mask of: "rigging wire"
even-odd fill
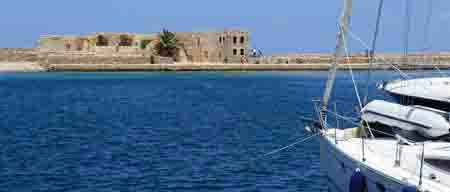
[[[290,148],[294,146],[305,142],[312,138],[321,134],[320,132],[315,134],[314,134],[302,139],[300,139],[297,141],[284,147],[277,149],[265,154],[258,158],[259,159],[263,158],[267,156],[275,154],[282,151]]]
[[[375,58],[378,58],[382,60],[396,70],[403,79],[411,79],[413,74],[415,73],[410,73],[408,74],[404,73],[401,69],[397,67],[391,62],[390,62],[385,58],[381,56],[375,56]],[[367,43],[360,38],[350,30],[348,32],[350,36],[351,37],[356,40],[360,42],[360,43],[363,47],[367,48],[369,47]],[[443,72],[438,68],[435,66],[434,66],[438,73],[442,75],[440,76],[443,76]],[[423,87],[424,89],[428,89],[428,87]]]
[[[429,35],[430,31],[429,28],[431,24],[432,12],[432,6],[431,2],[433,1],[426,1],[423,3],[428,3],[428,6],[424,6],[424,18],[425,16],[424,25],[424,29],[423,47],[423,52],[425,53],[430,47],[429,42],[430,40]],[[424,64],[426,61],[426,54],[424,54]]]
[[[357,84],[354,77],[353,70],[352,70],[350,57],[347,45],[347,42],[345,34],[343,34],[342,37],[344,45],[345,56],[347,61],[347,66],[348,66],[351,77],[353,84],[355,92],[356,95],[359,103],[360,109],[361,110],[363,109],[363,105],[361,99],[357,85]],[[374,138],[374,136],[368,123],[366,122],[369,132],[372,138]]]
[[[411,15],[410,11],[411,7],[410,0],[405,0],[405,15],[404,19],[405,19],[404,35],[404,55],[405,63],[403,64],[408,64],[409,45],[410,26],[411,24]]]
[[[371,79],[371,74],[372,66],[374,61],[374,57],[376,46],[376,44],[379,32],[379,28],[381,20],[383,6],[384,4],[384,0],[380,0],[379,3],[379,7],[378,7],[376,23],[375,30],[372,43],[372,47],[370,51],[369,49],[369,65],[367,73],[366,89],[366,93],[364,99],[364,104],[366,104],[368,102],[369,98],[369,86]]]
[[[325,111],[337,117],[350,122],[356,122],[360,120],[359,118],[346,117],[335,112],[328,110]],[[357,125],[361,125],[356,123],[355,123]]]
[[[382,56],[374,56],[375,59],[380,59],[391,66],[393,68],[399,73],[402,78],[406,79],[410,79],[409,75],[405,73],[399,68],[395,66],[393,62],[388,61],[387,59]],[[350,30],[348,30],[350,37],[358,41],[364,48],[369,49],[371,49],[370,48],[367,43],[360,38]]]
[[[411,27],[411,9],[412,3],[411,5],[410,0],[405,0],[405,8],[404,23],[405,21],[404,30],[404,55],[405,63],[403,64],[408,65],[409,63],[409,56],[408,58],[409,52],[409,39]],[[404,103],[407,105],[413,104],[413,102],[412,98],[406,97]]]
[[[424,51],[429,49],[431,48],[430,41],[431,43],[430,36],[430,31],[429,29],[432,23],[431,23],[433,15],[433,6],[432,1],[426,1],[427,4],[428,2],[428,6],[424,6],[425,10],[426,8],[427,10],[423,12],[426,12],[425,18],[424,31],[424,43],[423,41],[424,47]]]
[[[346,117],[334,112],[327,110],[326,112],[330,113],[332,115],[349,123],[355,126],[360,126],[361,124],[356,122],[357,119],[356,118]],[[375,129],[372,129],[372,131],[380,133],[388,136],[395,137],[395,135],[379,130]]]
[[[348,67],[352,82],[353,82],[353,86],[358,102],[360,109],[364,108],[363,107],[360,95],[358,89],[357,84],[354,77],[353,71],[351,65],[350,56],[346,44],[344,40],[344,45],[345,55],[347,64],[347,68]],[[347,37],[343,36],[343,40],[344,39]]]
[[[424,3],[428,3],[428,6],[424,6],[424,7],[426,13],[425,17],[424,32],[424,38],[423,45],[424,43],[423,52],[425,52],[431,49],[431,44],[430,27],[432,25],[433,9],[433,1],[427,1]],[[435,64],[433,57],[433,55],[429,55],[430,59],[429,61],[433,68],[437,70],[441,76],[442,77],[446,77],[446,76]],[[428,62],[427,61],[425,53],[424,56],[424,63]]]
[[[374,58],[379,58],[396,70],[402,78],[407,79],[411,79],[411,74],[407,74],[403,72],[400,68],[396,67],[393,63],[388,61],[388,60],[383,57],[377,57],[377,56]],[[369,48],[368,44],[360,38],[350,30],[348,30],[348,35],[349,33],[350,37],[360,42],[363,47],[368,48]],[[423,87],[424,89],[428,89],[428,87]],[[408,100],[404,102],[406,103],[410,100]],[[439,69],[438,72],[440,71]],[[442,75],[442,72],[441,73]]]

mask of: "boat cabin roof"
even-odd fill
[[[416,97],[424,99],[439,101],[450,103],[450,78],[419,78],[421,79],[402,80],[398,80],[386,82],[381,88],[389,93],[403,96],[407,96]]]

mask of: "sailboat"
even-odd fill
[[[334,86],[339,61],[346,56],[346,39],[350,18],[352,14],[352,0],[344,0],[343,12],[340,18],[338,37],[334,61],[330,69],[323,98],[315,104],[317,119],[308,129],[318,135],[320,139],[321,166],[327,180],[329,192],[450,192],[450,143],[448,142],[450,126],[448,111],[444,104],[448,104],[449,93],[442,93],[437,90],[444,86],[449,86],[450,79],[427,79],[384,83],[381,88],[402,100],[408,97],[408,99],[415,98],[416,103],[408,103],[402,102],[396,103],[380,100],[375,100],[365,103],[359,101],[360,107],[360,116],[357,122],[353,121],[354,127],[340,128],[331,126],[331,116],[342,117],[338,114],[329,110],[330,97]],[[414,92],[414,85],[421,84],[430,88],[430,83],[436,86],[431,88],[435,92]],[[430,101],[434,103],[432,105],[426,104]]]

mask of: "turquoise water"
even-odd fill
[[[292,143],[306,135],[299,117],[312,112],[312,99],[321,97],[327,72],[256,72],[252,73],[224,72],[184,72],[177,73],[0,73],[0,150],[0,189],[8,191],[327,191],[326,182],[320,170],[318,141],[314,139],[285,151],[262,158],[263,154]],[[347,72],[338,75],[336,98],[344,101],[350,112],[357,103]],[[396,78],[390,72],[378,72],[374,74],[376,80]],[[375,93],[375,88],[371,86],[371,93],[377,97],[386,97]],[[364,73],[358,73],[356,79],[364,80]]]

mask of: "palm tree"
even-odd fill
[[[177,48],[178,44],[178,40],[176,39],[176,35],[172,32],[168,31],[167,29],[163,29],[163,30],[159,35],[159,41],[156,47],[157,49],[157,51],[160,56],[169,57],[175,57],[176,55]]]

